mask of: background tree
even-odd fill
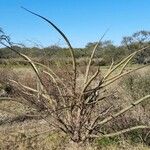
[[[149,31],[145,31],[143,30],[138,32],[137,32],[133,34],[131,35],[133,36],[124,37],[122,41],[123,46],[127,46],[126,47],[130,54],[131,53],[134,51],[138,50],[138,49],[143,47],[145,46],[149,46],[150,44],[150,33]],[[135,63],[139,63],[140,64],[144,63],[148,63],[148,61],[150,58],[150,48],[145,49],[142,53],[141,53],[136,56],[134,60]]]

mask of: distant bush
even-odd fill
[[[150,74],[147,74],[147,73],[143,75],[142,75],[139,73],[133,73],[135,74],[131,74],[127,76],[123,79],[123,83],[122,85],[124,89],[129,93],[127,94],[131,94],[129,95],[134,99],[140,98],[142,96],[146,96],[144,95],[150,94]]]

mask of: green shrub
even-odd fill
[[[106,147],[111,145],[115,145],[119,143],[118,142],[121,140],[117,137],[113,137],[109,138],[103,138],[97,141],[97,147],[100,147],[98,148],[102,147]]]

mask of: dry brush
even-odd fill
[[[116,64],[113,61],[107,72],[104,76],[101,73],[100,66],[98,66],[94,73],[91,70],[95,52],[99,44],[98,41],[92,52],[85,70],[84,78],[83,82],[78,81],[79,73],[78,67],[76,64],[76,59],[74,54],[74,50],[71,44],[65,34],[54,24],[50,21],[44,17],[28,10],[24,8],[22,8],[34,15],[42,19],[48,23],[63,37],[67,44],[69,48],[72,61],[72,69],[68,69],[63,66],[62,71],[58,74],[53,71],[50,67],[40,63],[34,61],[14,48],[14,44],[10,41],[9,37],[5,35],[1,29],[0,44],[8,48],[26,60],[31,66],[37,78],[36,87],[34,88],[14,80],[10,80],[14,87],[18,88],[21,94],[19,98],[15,97],[1,97],[0,100],[15,101],[24,105],[26,105],[34,110],[30,113],[24,115],[27,117],[38,117],[44,119],[50,126],[63,132],[74,142],[79,143],[83,143],[89,141],[90,139],[97,138],[109,137],[119,135],[133,130],[146,128],[150,129],[150,126],[142,124],[138,126],[132,127],[111,133],[103,132],[103,127],[109,122],[114,121],[118,117],[122,115],[136,106],[146,100],[150,100],[150,95],[146,95],[127,106],[117,111],[110,106],[105,108],[101,108],[106,98],[110,95],[105,93],[105,88],[117,81],[124,76],[130,73],[148,66],[148,65],[143,66],[129,71],[125,70],[130,61],[134,56],[144,50],[148,47],[144,47],[126,57]],[[100,40],[101,41],[106,33],[104,33]],[[117,73],[113,74],[117,71]]]

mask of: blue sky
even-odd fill
[[[20,8],[20,6],[23,6],[50,19],[53,22],[65,32],[74,47],[83,47],[89,42],[97,41],[109,26],[111,28],[105,37],[105,40],[112,40],[114,44],[119,44],[123,36],[131,35],[133,33],[140,30],[150,30],[150,0],[0,0],[0,25],[7,34],[11,37],[14,42],[19,42],[24,43],[30,46],[34,46],[34,42],[40,45],[44,46],[48,46],[53,44],[57,44],[61,46],[65,46],[65,43],[58,33],[52,28],[49,28],[48,24],[40,19],[32,15]]]

